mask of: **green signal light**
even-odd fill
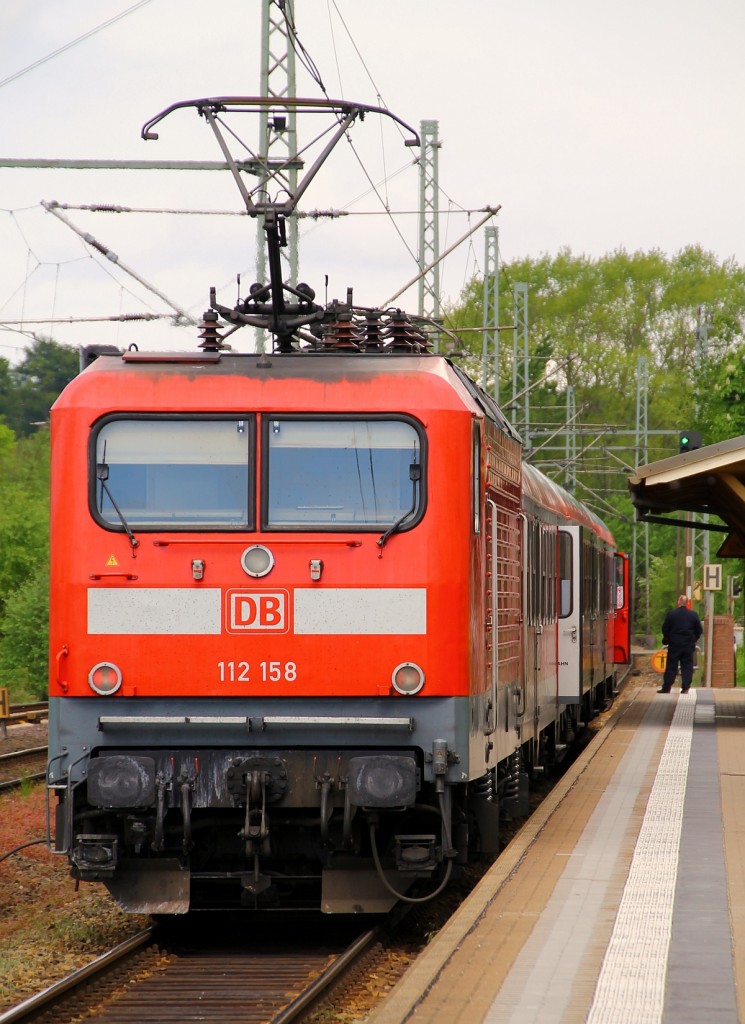
[[[701,448],[703,443],[701,432],[694,430],[688,431],[680,431],[678,435],[679,447],[679,453],[685,453],[690,452]]]

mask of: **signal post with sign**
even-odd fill
[[[705,607],[705,652],[706,658],[705,687],[727,687],[735,684],[734,663],[734,636],[733,619],[731,615],[714,615],[714,592],[723,590],[722,569],[721,564],[705,564],[703,568],[703,583]]]
[[[714,617],[714,592],[721,590],[722,568],[721,564],[704,564],[703,569],[704,609],[706,627],[705,656],[705,687],[711,687],[712,681],[713,639]]]

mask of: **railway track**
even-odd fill
[[[378,929],[356,934],[352,941],[331,936],[322,946],[317,933],[326,923],[314,927],[315,941],[290,945],[285,931],[283,943],[261,942],[253,923],[249,932],[234,920],[224,933],[216,920],[206,928],[187,920],[179,927],[180,939],[171,943],[168,927],[152,926],[40,993],[0,1015],[0,1024],[40,1023],[64,1024],[83,1015],[94,1024],[162,1024],[209,1020],[215,1024],[291,1024],[302,1016],[329,988],[354,967],[376,940]],[[338,921],[333,927],[339,933]]]
[[[17,704],[10,706],[10,713],[8,721],[14,722],[31,721],[38,721],[48,717],[48,701],[37,702]]]
[[[8,752],[0,755],[0,791],[17,788],[27,781],[44,779],[46,775],[47,751],[46,745]]]
[[[200,1020],[263,1022],[289,1023],[317,994],[317,989],[329,985],[326,967],[346,977],[340,985],[332,984],[333,990],[344,989],[344,996],[334,995],[334,1007],[342,1006],[340,1020],[351,1006],[350,1016],[369,1000],[371,1005],[396,981],[423,941],[422,937],[439,929],[476,880],[462,879],[441,900],[443,907],[417,908],[407,916],[403,932],[391,937],[389,960],[380,943],[373,942],[374,949],[359,970],[360,982],[348,982],[343,958],[328,952],[317,953],[320,943],[314,918],[315,950],[287,950],[287,917],[282,914],[283,930],[276,941],[268,937],[257,946],[257,936],[268,935],[268,926],[242,917],[240,942],[215,944],[207,951],[171,942],[167,931],[147,932],[134,952],[130,951],[118,967],[86,969],[86,976],[75,974],[43,994],[44,1008],[33,999],[0,1016],[0,1024],[21,1021],[63,1022],[71,1019],[71,1001],[76,1013],[86,1012],[93,1024],[114,1024],[125,1021],[183,1021]],[[306,981],[309,971],[321,973],[317,988],[307,984],[287,1013],[274,1007],[293,1000],[292,970],[303,968],[302,957],[317,959],[305,961]],[[176,1002],[171,1016],[172,999],[183,991],[189,994],[185,1004]],[[106,990],[116,989],[121,996],[115,1003],[107,1002]],[[366,996],[364,987],[371,970],[377,979]],[[261,978],[268,958],[271,977],[265,985]],[[228,990],[231,999],[220,1004],[221,992]],[[61,1003],[57,1010],[49,1010],[50,1000]],[[302,934],[302,929],[289,929],[289,935]],[[179,920],[179,930],[188,923],[189,918]],[[325,1021],[327,1001],[324,997],[322,1014]],[[62,988],[71,991],[66,1000]]]

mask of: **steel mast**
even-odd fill
[[[439,166],[438,155],[441,144],[438,139],[438,120],[423,120],[420,124],[421,147],[419,166],[419,235],[418,262],[420,270],[419,287],[419,316],[439,323],[440,317],[439,234]],[[434,350],[439,351],[439,331],[434,332]]]

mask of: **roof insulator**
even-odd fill
[[[383,331],[381,322],[382,312],[379,310],[369,310],[366,315],[364,326],[365,349],[370,350],[378,350],[383,348]]]
[[[364,333],[355,321],[351,312],[339,311],[336,319],[327,325],[321,342],[323,347],[327,349],[344,349],[359,350],[364,342]]]
[[[204,340],[197,346],[206,352],[211,351],[220,351],[223,347],[220,329],[217,324],[218,314],[212,310],[207,310],[203,315],[203,321],[199,324],[201,331],[199,337]]]
[[[405,313],[399,309],[391,313],[389,325],[383,333],[386,343],[386,348],[390,350],[407,351],[426,351],[432,346],[424,334],[412,325]]]

